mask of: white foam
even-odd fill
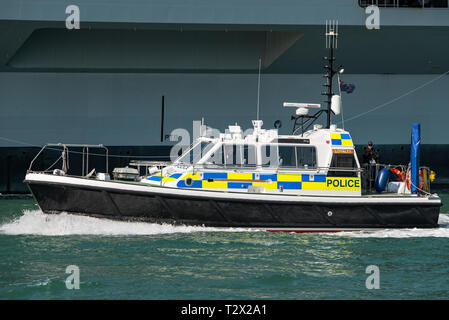
[[[440,214],[439,217],[438,224],[443,225],[449,225],[449,214]]]
[[[16,235],[20,235],[25,234],[53,236],[76,235],[149,235],[175,233],[208,232],[208,231],[235,232],[250,231],[250,229],[236,228],[214,228],[195,226],[175,226],[167,224],[156,224],[141,222],[126,222],[82,216],[64,213],[58,214],[45,214],[38,210],[25,210],[22,216],[11,222],[0,226],[0,232],[5,234]]]
[[[410,229],[382,229],[374,231],[347,232],[342,232],[336,233],[333,235],[340,236],[345,236],[357,238],[403,238],[426,237],[449,238],[449,214],[440,214],[438,222],[440,226],[439,228],[425,229],[416,228]]]

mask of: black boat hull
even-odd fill
[[[321,202],[317,196],[317,202],[288,202],[275,200],[257,201],[249,198],[228,197],[203,197],[196,195],[167,194],[157,187],[146,187],[150,192],[93,186],[34,181],[26,181],[43,213],[54,214],[63,212],[86,215],[95,217],[122,220],[197,226],[258,228],[275,231],[322,230],[333,230],[391,228],[437,228],[441,202],[418,203],[414,204],[388,203],[375,203]]]

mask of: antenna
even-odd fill
[[[260,84],[261,68],[261,58],[259,58],[259,62],[258,77],[258,85],[257,102],[257,120],[259,120],[259,110],[260,94]]]
[[[323,113],[327,113],[327,124],[326,128],[330,130],[331,113],[339,114],[341,109],[341,91],[339,95],[334,95],[332,91],[333,78],[336,74],[340,74],[344,71],[343,66],[340,65],[337,70],[334,70],[333,65],[335,60],[334,53],[334,49],[336,49],[338,45],[338,20],[326,20],[325,45],[326,49],[329,49],[329,56],[323,58],[329,62],[325,67],[326,71],[324,76],[327,80],[323,86],[327,88],[326,92],[321,94],[327,96],[327,109],[320,109],[320,105],[321,104],[300,103],[284,102],[284,107],[297,107],[296,114],[291,117],[294,122],[292,134],[295,134],[300,128],[303,134],[319,117]],[[308,115],[308,108],[315,108],[319,110],[312,115]]]
[[[328,61],[328,65],[325,66],[326,72],[324,76],[327,80],[323,86],[327,87],[327,92],[321,94],[327,96],[327,101],[328,107],[326,111],[327,113],[327,123],[326,128],[330,128],[331,116],[331,102],[333,94],[332,90],[333,78],[337,72],[333,68],[333,63],[335,60],[334,55],[334,51],[337,47],[338,41],[338,20],[326,20],[326,31],[325,35],[326,39],[326,49],[329,49],[329,56],[324,58],[324,59]]]

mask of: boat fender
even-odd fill
[[[64,176],[66,174],[63,170],[59,169],[54,169],[53,171],[53,175]]]
[[[376,178],[375,184],[375,188],[378,193],[383,192],[386,188],[389,178],[389,174],[390,170],[388,168],[384,168],[380,170]]]

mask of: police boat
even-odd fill
[[[332,78],[343,69],[334,70],[333,48],[337,34],[336,29],[328,29],[326,35],[330,51],[327,68],[327,109],[318,104],[302,103],[284,103],[285,107],[296,107],[293,131],[291,135],[280,135],[277,129],[263,129],[263,122],[258,119],[252,121],[253,129],[244,132],[240,126],[232,125],[223,133],[210,135],[208,127],[202,123],[200,137],[173,162],[131,161],[126,168],[114,168],[111,180],[108,163],[108,149],[102,145],[46,144],[31,162],[25,181],[42,211],[51,215],[64,212],[104,218],[197,226],[249,228],[270,231],[305,232],[324,232],[386,228],[437,228],[442,199],[430,192],[430,183],[434,175],[430,169],[419,165],[419,125],[412,130],[411,164],[394,166],[377,164],[360,165],[351,135],[348,131],[331,124],[331,114],[339,114],[341,98],[332,92]],[[47,149],[62,150],[59,160],[62,164],[61,169],[35,170],[39,159]],[[89,170],[89,152],[94,149],[103,149],[105,158],[104,171]],[[72,175],[69,158],[76,155],[82,158],[81,174]],[[326,126],[314,123],[323,114],[328,116]]]
[[[208,137],[206,125],[202,125],[201,135],[179,158],[172,162],[134,161],[126,168],[117,168],[112,179],[107,172],[94,174],[94,169],[88,173],[84,164],[85,175],[78,176],[68,175],[70,149],[81,145],[50,144],[45,146],[35,159],[47,148],[62,147],[62,168],[51,171],[32,171],[34,160],[31,164],[25,179],[41,210],[50,214],[66,212],[104,218],[214,227],[232,227],[255,228],[269,231],[314,232],[372,229],[381,228],[437,228],[441,201],[437,195],[429,193],[430,177],[425,188],[422,181],[414,183],[410,180],[411,170],[404,167],[403,180],[390,178],[399,166],[376,167],[376,179],[372,185],[371,172],[360,166],[350,133],[331,124],[328,129],[316,124],[309,130],[290,135],[279,135],[277,129],[262,129],[262,120],[254,120],[252,132],[245,135],[239,125],[232,125],[217,137]],[[100,145],[83,145],[83,149],[106,148]],[[304,107],[300,106],[299,118],[304,117]],[[425,167],[421,167],[421,175],[430,173]],[[390,177],[386,183],[381,181],[383,176]],[[147,174],[138,176],[143,167]]]

